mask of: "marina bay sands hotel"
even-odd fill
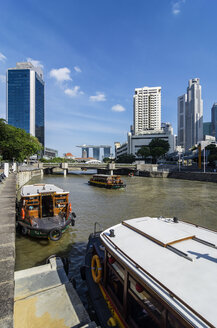
[[[93,146],[95,145],[84,145],[86,144],[79,146],[76,147],[82,148],[82,158],[88,158],[90,154],[89,150],[92,149],[93,155],[92,157],[98,160],[100,160],[100,148],[104,149],[104,151],[103,158],[112,156],[111,155],[111,146],[105,145]]]

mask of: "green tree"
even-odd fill
[[[112,163],[112,159],[108,158],[110,157],[105,157],[104,159],[103,157],[103,162],[106,163]]]
[[[24,130],[8,125],[4,119],[0,119],[0,154],[4,160],[15,160],[21,162],[25,159],[29,159],[30,156],[35,154],[42,150],[42,146],[39,142],[38,139],[25,132]]]
[[[210,144],[212,145],[208,145],[206,148],[206,151],[208,151],[208,160],[211,165],[211,166],[215,166],[215,162],[217,161],[217,149],[216,145]]]
[[[154,163],[156,163],[157,159],[162,156],[166,154],[168,152],[170,147],[168,141],[161,139],[157,138],[154,138],[149,144],[150,152],[150,156],[151,154]]]
[[[150,150],[149,146],[142,146],[137,152],[137,156],[140,157],[144,158],[144,159],[150,156]]]
[[[119,156],[117,160],[116,159],[116,163],[128,163],[130,164],[134,162],[136,158],[136,156],[132,154],[125,154],[127,155],[123,155]]]

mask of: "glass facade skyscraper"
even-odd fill
[[[28,133],[38,138],[39,142],[44,146],[45,142],[44,137],[45,124],[44,123],[44,87],[43,74],[40,68],[34,66],[30,63],[17,63],[16,67],[8,69],[7,74],[7,123],[16,127],[24,129]]]
[[[214,103],[211,110],[211,117],[212,131],[212,135],[215,136],[215,137],[217,141],[217,103]]]

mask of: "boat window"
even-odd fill
[[[134,324],[132,324],[132,326],[135,326],[136,323],[136,327],[150,327],[155,328],[159,327],[148,313],[141,304],[140,304],[136,301],[134,297],[132,297],[129,293],[128,298],[128,310],[129,320],[130,326],[131,324],[132,320]]]
[[[147,313],[149,313],[154,320],[155,318],[157,322],[160,322],[164,308],[147,290],[144,286],[139,283],[130,276],[129,279],[129,291],[130,293],[135,299],[140,301],[140,305],[142,305]]]
[[[109,267],[108,270],[108,284],[110,288],[120,304],[121,305],[123,305],[123,293],[124,289],[123,282],[119,279],[118,275],[114,273],[113,268]]]
[[[38,210],[38,205],[31,205],[26,208],[31,211],[32,210]]]
[[[107,281],[109,287],[114,296],[117,300],[117,302],[116,302],[118,306],[123,306],[123,302],[124,284],[124,270],[122,267],[111,254],[108,254],[107,269],[108,270]]]
[[[184,328],[185,326],[180,323],[171,313],[168,313],[167,320],[167,327],[170,328]]]
[[[28,201],[27,205],[28,203],[28,205],[39,204],[39,201],[37,200],[35,201]]]
[[[108,257],[108,261],[113,268],[115,270],[122,280],[124,280],[124,270],[122,266],[116,261],[116,259],[109,254]]]

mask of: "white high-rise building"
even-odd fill
[[[199,142],[203,140],[203,101],[201,98],[201,87],[199,78],[195,78],[190,80],[189,79],[189,84],[187,90],[187,94],[184,95],[178,98],[178,144],[185,147],[185,151],[187,151]]]
[[[156,131],[161,129],[161,87],[144,87],[142,88],[136,88],[134,98],[134,134],[136,135],[145,133],[148,131],[152,130]]]

